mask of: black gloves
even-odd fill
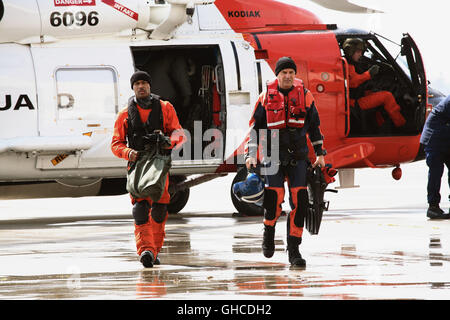
[[[156,130],[154,133],[143,136],[143,139],[144,145],[153,145],[158,144],[163,147],[166,147],[171,145],[171,143],[170,138],[164,135],[160,132],[156,132]]]
[[[158,133],[151,133],[153,134],[148,134],[144,136],[143,137],[144,144],[156,144],[159,140],[162,135]]]
[[[372,65],[374,66],[370,67],[368,71],[369,71],[371,78],[372,78],[377,74],[378,74],[380,67],[377,65]]]

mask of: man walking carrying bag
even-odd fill
[[[170,102],[161,100],[155,95],[150,93],[151,79],[149,73],[138,71],[132,75],[130,82],[135,95],[129,99],[128,106],[119,112],[115,124],[111,147],[113,153],[118,157],[128,160],[128,170],[127,189],[130,193],[131,201],[133,205],[132,212],[135,224],[135,237],[137,252],[144,267],[151,267],[159,262],[158,255],[163,245],[165,234],[165,224],[168,216],[167,207],[170,201],[168,172],[170,168],[170,155],[172,148],[180,146],[185,139],[183,132],[174,108]]]

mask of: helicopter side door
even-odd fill
[[[123,161],[113,156],[110,147],[110,141],[117,112],[125,105],[128,98],[132,93],[127,81],[119,81],[119,77],[128,80],[134,70],[130,51],[128,46],[109,47],[44,47],[36,46],[31,48],[37,83],[37,92],[39,99],[39,118],[38,123],[39,135],[43,137],[64,137],[68,140],[75,139],[84,135],[91,137],[91,147],[87,150],[77,151],[71,150],[58,154],[42,154],[38,156],[36,164],[37,168],[47,170],[55,169],[121,167],[125,166]]]
[[[428,88],[427,83],[425,70],[422,58],[419,50],[415,42],[409,34],[404,34],[404,35],[401,41],[401,54],[405,56],[409,67],[413,90],[416,95],[418,104],[415,110],[414,119],[415,125],[418,131],[421,131],[425,122],[427,109]]]
[[[232,157],[233,153],[241,146],[242,141],[242,137],[245,137],[248,130],[250,117],[253,111],[253,107],[258,97],[258,85],[255,58],[254,49],[249,43],[243,40],[234,40],[232,41],[225,41],[220,44],[223,61],[223,69],[228,71],[225,73],[224,86],[219,85],[220,90],[226,90],[225,98],[227,102],[226,124],[227,123],[225,139],[225,159]],[[243,159],[238,159],[239,164],[243,164]]]

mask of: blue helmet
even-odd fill
[[[262,199],[264,195],[264,182],[262,178],[258,174],[254,173],[249,173],[244,181],[238,182],[233,185],[233,192],[236,197],[240,200],[249,203],[255,203]]]

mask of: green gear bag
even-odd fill
[[[169,170],[171,167],[171,154],[164,155],[157,151],[158,147],[154,149],[150,151],[141,151],[138,160],[129,168],[127,175],[127,181],[126,190],[135,198],[143,198],[150,197],[152,201],[159,201],[164,192]]]

